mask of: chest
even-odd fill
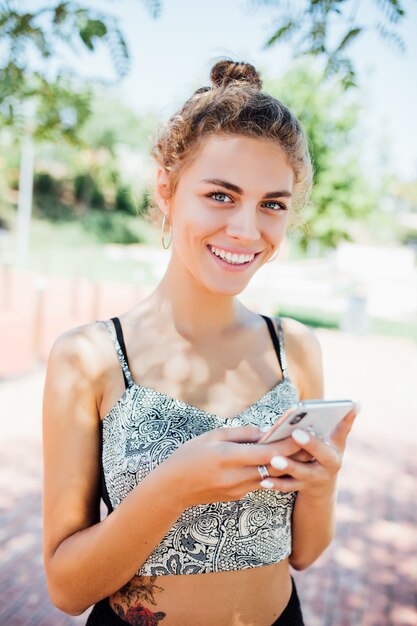
[[[282,380],[283,376],[275,350],[270,343],[261,341],[257,344],[241,340],[238,348],[234,345],[226,343],[197,350],[180,341],[164,342],[159,350],[147,351],[145,345],[142,354],[149,353],[149,358],[135,358],[131,366],[133,377],[140,385],[177,399],[188,405],[199,408],[204,412],[228,419],[239,414],[247,407],[253,404]]]

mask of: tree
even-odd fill
[[[342,240],[351,240],[350,228],[352,220],[364,219],[371,213],[375,204],[375,193],[369,186],[361,173],[359,156],[360,141],[354,137],[358,135],[359,104],[354,100],[346,98],[340,81],[334,78],[323,85],[323,73],[314,68],[313,62],[299,62],[280,80],[264,80],[265,91],[283,101],[299,118],[307,134],[314,167],[314,183],[311,201],[302,211],[301,220],[304,225],[303,229],[295,228],[302,249],[306,250],[312,240],[318,241],[325,248],[334,247]]]
[[[398,52],[404,52],[405,44],[397,29],[406,15],[402,0],[373,0],[382,15],[375,24],[367,26],[359,12],[366,2],[346,0],[252,0],[253,4],[274,6],[278,14],[275,25],[275,30],[265,43],[266,48],[291,39],[296,56],[311,55],[325,59],[325,76],[329,77],[338,74],[345,89],[356,86],[356,70],[348,54],[348,47],[367,30],[376,30],[383,40],[389,42]],[[343,27],[343,31],[336,45],[330,44],[330,33],[334,33],[333,26]]]
[[[0,3],[0,37],[4,51],[0,58],[0,126],[8,125],[18,129],[25,126],[29,108],[32,119],[32,133],[35,138],[50,139],[60,136],[72,142],[77,142],[79,130],[88,117],[91,92],[85,81],[79,81],[68,68],[60,67],[53,78],[50,73],[50,62],[59,47],[63,45],[73,51],[85,50],[93,53],[100,42],[108,47],[111,53],[117,79],[123,78],[129,70],[129,53],[127,44],[116,19],[109,14],[84,7],[71,0],[56,1],[32,11],[26,11],[21,2],[10,0]],[[144,0],[154,18],[158,16],[161,8],[159,0]],[[40,59],[35,70],[34,64],[28,63],[28,57]]]
[[[61,44],[76,51],[78,46],[93,53],[98,42],[106,43],[112,55],[117,78],[125,76],[129,67],[129,55],[126,42],[115,18],[108,14],[92,10],[70,0],[55,1],[30,12],[13,0],[7,0],[0,3],[0,36],[4,52],[0,60],[0,126],[12,126],[15,133],[19,130],[23,136],[19,188],[16,259],[19,264],[24,265],[28,256],[32,199],[34,156],[33,139],[55,139],[62,138],[73,143],[79,143],[80,130],[90,114],[91,92],[85,81],[76,80],[71,70],[60,66],[55,76],[51,78],[49,62]],[[155,18],[160,12],[160,0],[144,0]],[[34,64],[28,64],[28,52],[40,60],[39,68]]]

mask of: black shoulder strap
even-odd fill
[[[109,322],[104,322],[108,328],[113,340],[119,360],[121,365],[126,388],[132,386],[134,383],[130,370],[128,360],[122,329],[119,318],[113,317]]]
[[[269,331],[278,359],[284,379],[287,375],[286,361],[284,357],[282,341],[283,337],[282,336],[281,328],[279,317],[278,322],[280,331],[279,333],[280,337],[278,336],[273,323],[271,319],[264,315],[260,315],[263,317],[267,324]],[[281,337],[281,342],[279,341]]]
[[[116,335],[125,359],[127,365],[129,366],[129,365],[126,348],[123,334],[122,329],[119,318],[118,317],[114,317],[110,319],[112,320],[114,324],[116,332]]]

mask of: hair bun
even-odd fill
[[[211,80],[214,86],[219,87],[223,87],[235,82],[240,83],[245,83],[260,90],[262,87],[262,81],[255,67],[249,63],[241,62],[235,62],[228,59],[219,61],[212,67],[210,75]]]

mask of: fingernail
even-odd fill
[[[296,430],[292,431],[292,436],[296,442],[303,444],[305,444],[309,442],[310,438],[309,434],[305,431],[300,429],[294,429]]]
[[[268,425],[261,425],[259,428],[259,430],[263,433],[267,432],[269,431],[271,427]]]
[[[287,461],[284,457],[280,456],[275,456],[270,460],[270,464],[275,468],[280,470],[284,469],[288,466],[288,462]]]
[[[357,414],[360,412],[361,408],[361,404],[360,402],[356,402],[355,405],[355,410]]]
[[[273,482],[269,481],[271,480],[264,479],[260,484],[261,487],[269,489],[273,487]]]

